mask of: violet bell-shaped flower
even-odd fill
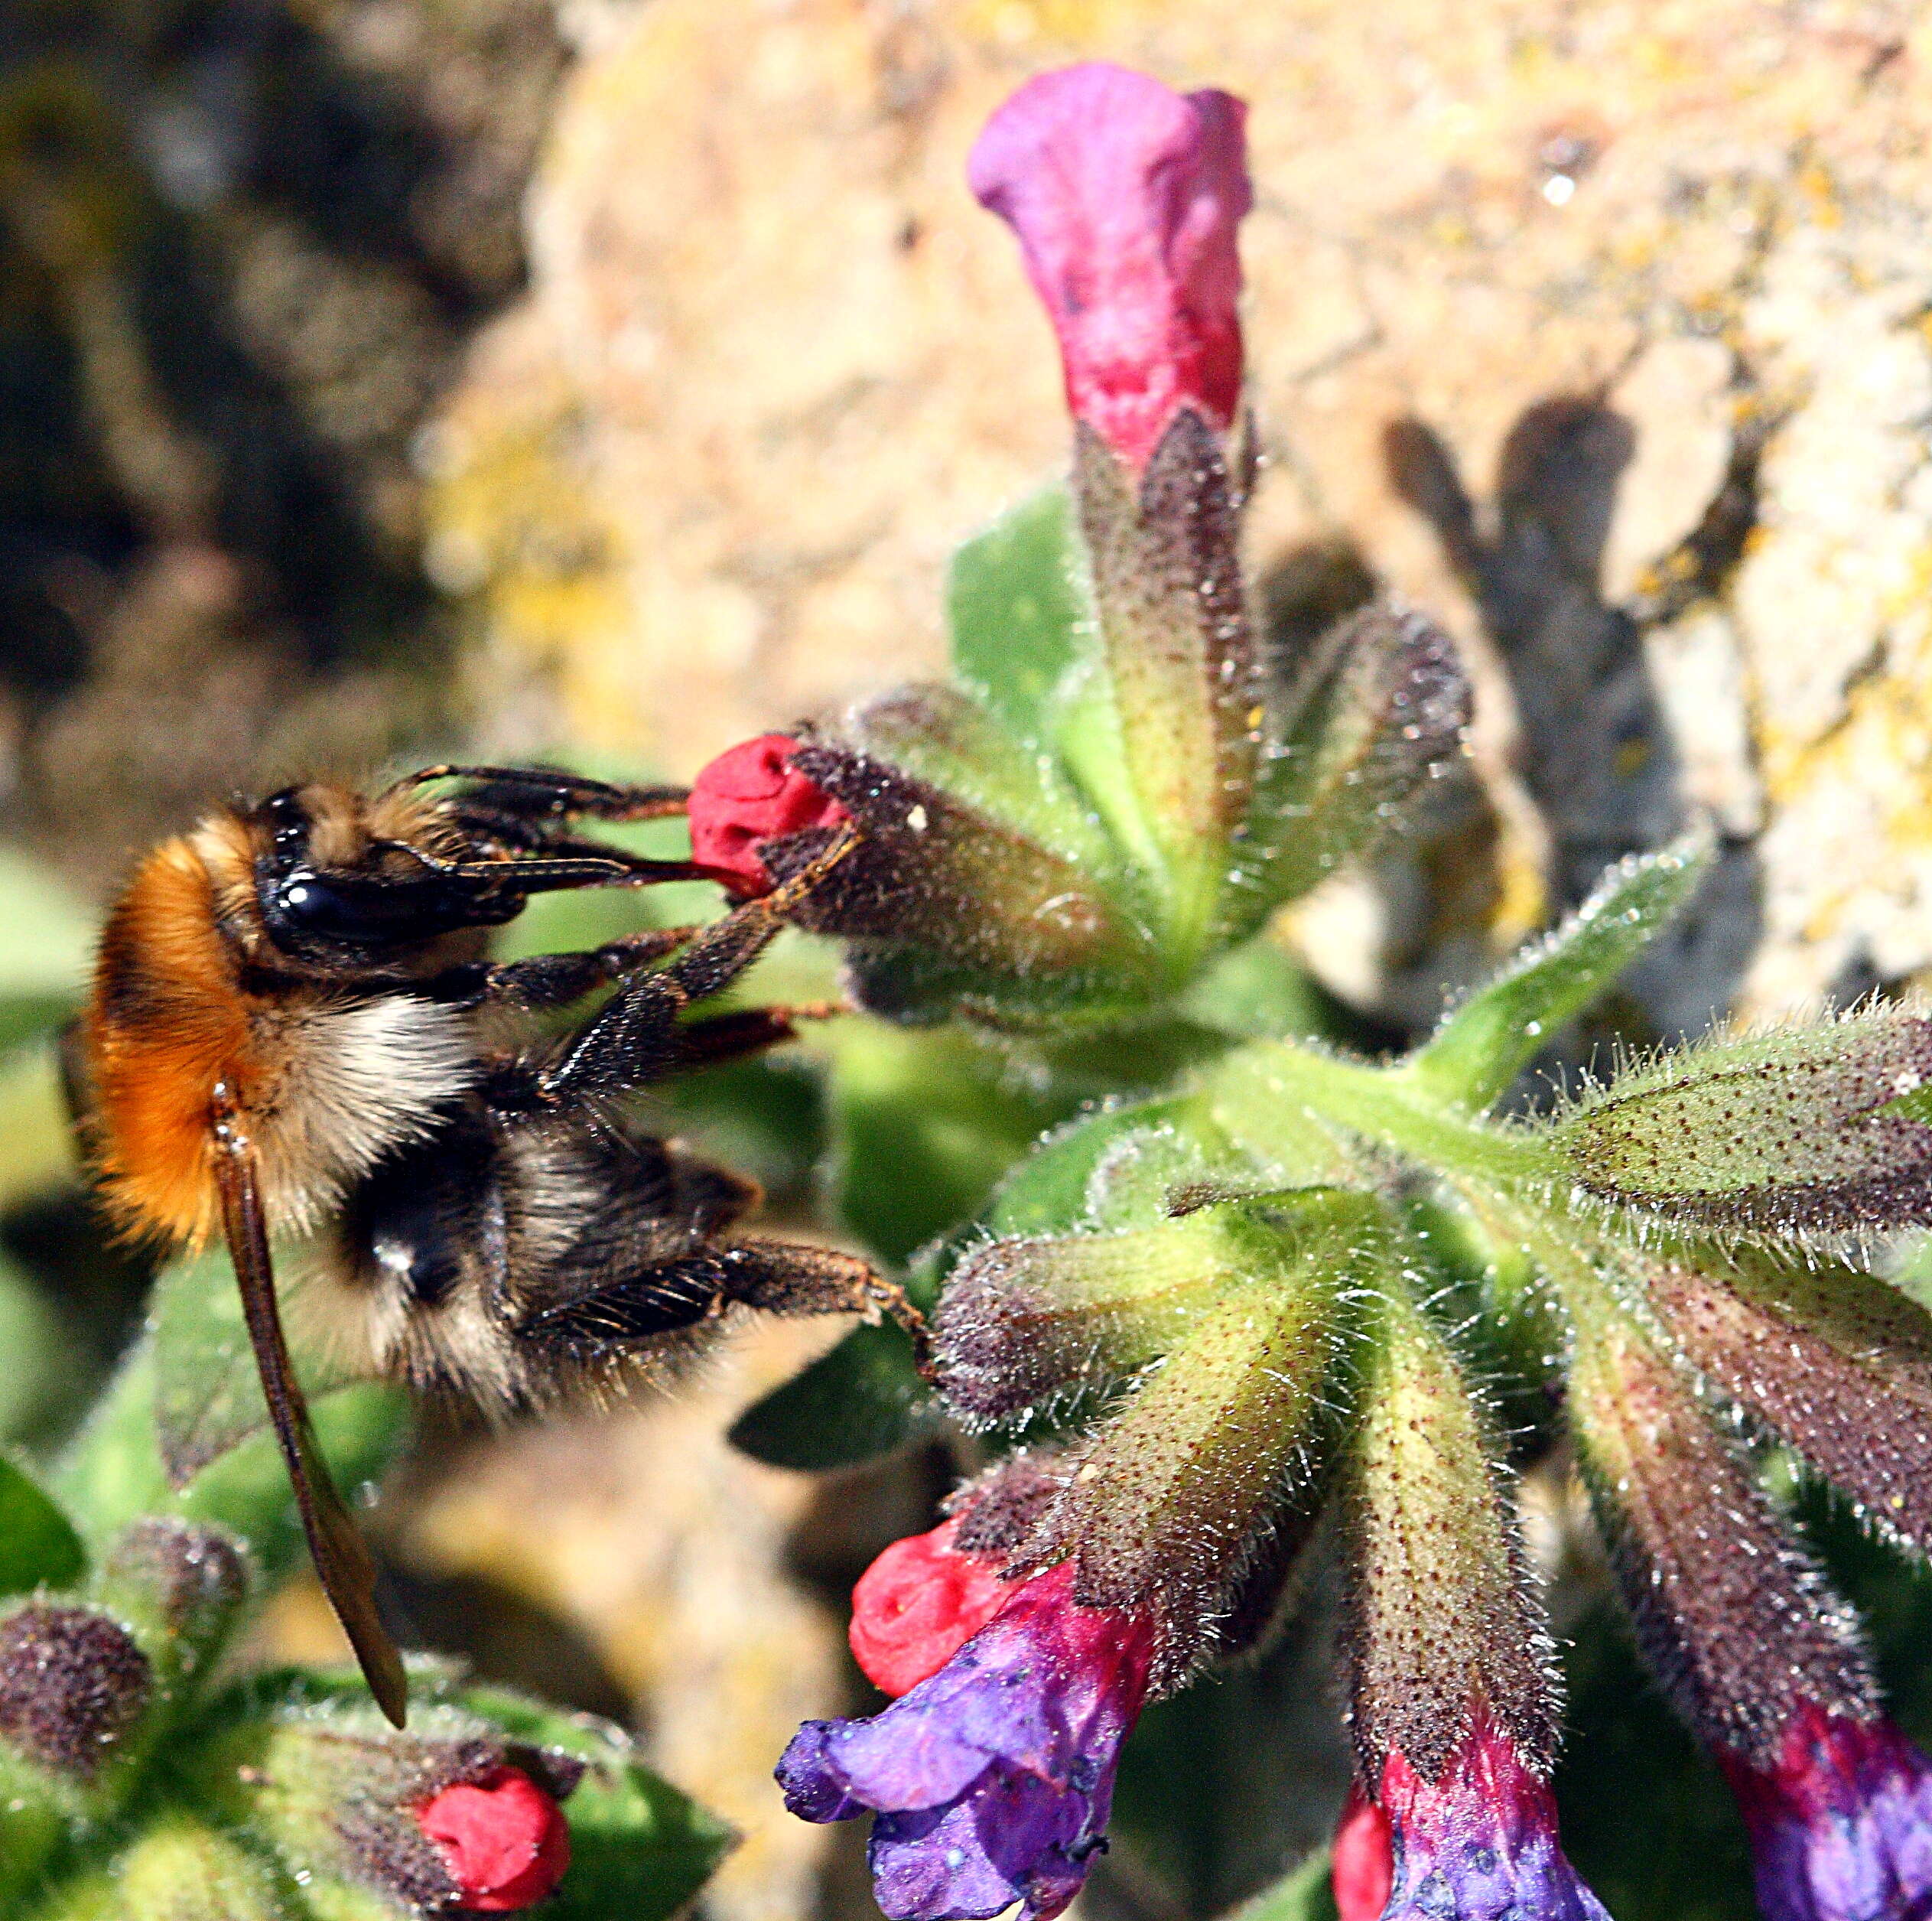
[[[1745,1816],[1752,1844],[1757,1900],[1765,1921],[1922,1921],[1932,1913],[1932,1763],[1887,1718],[1862,1719],[1807,1705],[1788,1724],[1774,1767],[1760,1770],[1733,1757],[1719,1756]]]
[[[1606,1921],[1606,1910],[1572,1867],[1559,1845],[1555,1799],[1546,1781],[1527,1766],[1508,1739],[1479,1710],[1457,1753],[1434,1782],[1426,1780],[1399,1752],[1390,1754],[1384,1770],[1379,1803],[1389,1822],[1391,1884],[1382,1921]]]
[[[877,1900],[891,1921],[984,1921],[1020,1901],[1023,1921],[1046,1921],[1066,1908],[1085,1882],[1091,1855],[1103,1848],[1120,1746],[1138,1717],[1147,1691],[1155,1638],[1151,1620],[1137,1613],[1081,1606],[1072,1599],[1075,1568],[1065,1561],[1014,1585],[1013,1594],[944,1665],[879,1714],[869,1719],[808,1721],[794,1739],[776,1770],[791,1811],[810,1822],[830,1822],[876,1813],[869,1854]]]
[[[968,160],[968,180],[977,197],[1016,230],[1029,276],[1047,309],[1060,344],[1069,409],[1134,470],[1143,467],[1180,406],[1192,405],[1218,432],[1230,426],[1240,399],[1243,349],[1236,308],[1241,280],[1235,232],[1253,197],[1244,159],[1244,105],[1219,90],[1180,95],[1150,77],[1103,62],[1042,74],[1018,90],[986,125]]]

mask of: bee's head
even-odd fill
[[[479,859],[439,813],[425,807],[418,837],[380,836],[372,832],[366,806],[356,796],[333,787],[312,784],[285,788],[249,810],[246,817],[255,849],[254,888],[263,930],[272,945],[290,959],[313,965],[376,966],[399,963],[455,932],[500,925],[520,912],[526,897],[511,861]]]

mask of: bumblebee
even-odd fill
[[[676,1353],[733,1304],[793,1312],[913,1311],[860,1259],[811,1245],[726,1236],[759,1197],[753,1184],[636,1130],[623,1097],[681,1070],[749,1054],[789,1037],[806,1008],[688,1014],[740,975],[851,844],[840,841],[783,886],[704,926],[646,931],[590,951],[492,962],[487,939],[539,892],[703,877],[694,863],[645,859],[579,834],[584,823],[642,821],[682,812],[681,790],[616,786],[549,770],[437,766],[369,796],[317,783],[224,808],[146,855],[106,920],[89,997],[67,1052],[80,1131],[106,1210],[122,1232],[179,1249],[225,1235],[268,1406],[317,1571],[379,1704],[401,1726],[407,1696],[401,1659],[376,1613],[373,1564],[322,1459],[288,1355],[271,1259],[272,1236],[304,1233],[319,1252],[304,1302],[341,1354],[360,1370],[518,1408],[610,1382],[642,1360]],[[555,1020],[606,988],[603,1004],[558,1034]]]

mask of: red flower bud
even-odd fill
[[[1244,104],[1218,90],[1179,95],[1150,77],[1103,62],[1040,75],[1020,89],[989,121],[968,160],[969,183],[978,199],[1016,230],[1029,274],[1059,337],[1070,410],[1135,470],[1143,467],[1180,407],[1191,405],[1217,431],[1230,425],[1240,398],[1243,350],[1236,306],[1241,278],[1234,230],[1252,203],[1244,158]]]
[[[1332,1885],[1339,1921],[1378,1921],[1387,1906],[1393,1884],[1394,1864],[1391,1823],[1385,1812],[1351,1782],[1332,1850]]]
[[[766,840],[812,829],[836,827],[850,818],[845,809],[789,763],[801,743],[789,735],[773,733],[741,743],[716,757],[699,772],[689,793],[688,816],[694,861],[713,871],[714,877],[741,898],[769,893],[776,883],[757,852]]]
[[[879,1555],[854,1587],[849,1637],[854,1656],[867,1677],[890,1696],[901,1696],[942,1667],[1015,1592],[1013,1584],[999,1578],[996,1558],[961,1551],[953,1542],[960,1521],[955,1517],[929,1532],[898,1540]]]
[[[568,1824],[559,1805],[526,1774],[515,1768],[499,1766],[476,1783],[458,1783],[440,1791],[416,1809],[416,1818],[424,1835],[439,1851],[465,1908],[486,1913],[516,1911],[530,1906],[552,1893],[570,1864]]]

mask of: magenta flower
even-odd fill
[[[1382,1921],[1608,1921],[1606,1912],[1564,1856],[1558,1843],[1554,1799],[1546,1782],[1527,1766],[1507,1737],[1478,1710],[1459,1750],[1435,1782],[1425,1781],[1399,1753],[1390,1756],[1384,1770],[1381,1804],[1389,1820],[1392,1883]]]
[[[1393,1882],[1393,1848],[1390,1825],[1387,1814],[1352,1780],[1333,1841],[1331,1858],[1331,1885],[1339,1921],[1379,1921],[1387,1906]]]
[[[892,1921],[983,1921],[1022,1901],[1023,1921],[1045,1921],[1065,1910],[1085,1882],[1090,1856],[1103,1848],[1119,1749],[1146,1697],[1154,1633],[1147,1617],[1074,1602],[1074,1564],[1067,1561],[1017,1584],[1010,1598],[942,1667],[875,1718],[805,1723],[776,1770],[791,1811],[810,1822],[831,1822],[876,1812],[869,1854],[877,1902]]]
[[[1788,1724],[1775,1770],[1761,1772],[1734,1758],[1720,1757],[1746,1819],[1754,1851],[1757,1897],[1765,1921],[1922,1921],[1932,1914],[1932,1763],[1887,1718],[1859,1719],[1807,1704]]]
[[[555,1891],[571,1858],[568,1820],[556,1801],[528,1774],[516,1768],[499,1765],[476,1782],[460,1782],[445,1787],[415,1811],[418,1824],[440,1853],[464,1908],[480,1913],[513,1912],[535,1905]]]
[[[1146,76],[1098,62],[1042,75],[1023,86],[991,118],[971,154],[968,177],[976,197],[1016,230],[1029,274],[1057,331],[1070,410],[1137,471],[1144,465],[1180,407],[1192,406],[1218,431],[1233,421],[1241,386],[1242,343],[1235,306],[1241,282],[1235,227],[1252,203],[1244,158],[1243,103],[1213,90],[1182,96]]]
[[[955,1542],[962,1517],[955,1516],[932,1530],[896,1541],[880,1553],[854,1585],[848,1637],[854,1658],[870,1680],[890,1697],[900,1697],[936,1672],[1012,1597],[1015,1589],[1000,1577],[1000,1556],[961,1551]]]
[[[845,809],[791,764],[802,743],[788,734],[771,734],[740,743],[710,761],[693,781],[687,806],[694,860],[741,899],[769,892],[776,883],[760,857],[762,843],[808,830],[838,825],[849,819]]]

